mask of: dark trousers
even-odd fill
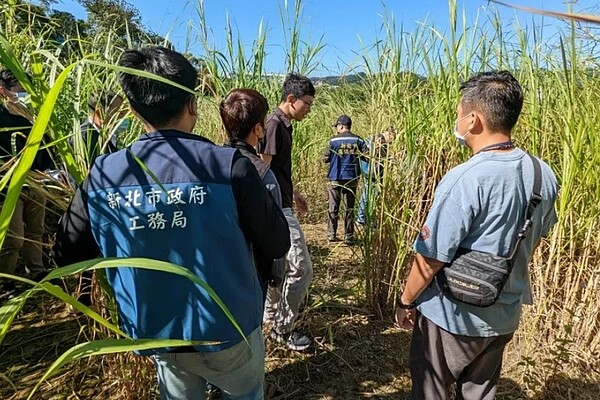
[[[506,345],[513,337],[513,333],[494,337],[474,337],[455,335],[440,328],[419,313],[413,329],[409,360],[412,382],[412,400],[441,400],[450,399],[450,386],[456,382],[457,388],[457,400],[494,400],[500,375],[504,349]]]
[[[329,181],[328,192],[329,215],[328,222],[328,235],[330,239],[336,237],[337,228],[340,203],[342,198],[344,199],[345,207],[344,221],[345,235],[345,239],[353,239],[354,233],[354,210],[358,180],[356,179],[346,181]]]

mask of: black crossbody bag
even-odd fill
[[[525,221],[519,233],[513,250],[508,258],[463,248],[458,249],[453,260],[445,265],[437,274],[435,279],[439,289],[444,295],[470,305],[481,307],[488,307],[494,304],[497,300],[513,269],[515,258],[521,243],[528,235],[532,226],[532,217],[535,209],[541,201],[541,167],[539,161],[534,157],[529,155],[534,167],[534,179],[533,192],[527,206]]]

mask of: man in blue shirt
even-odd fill
[[[352,120],[348,115],[341,115],[333,125],[337,134],[331,138],[324,156],[324,162],[329,164],[328,181],[328,201],[329,205],[328,220],[328,241],[333,242],[338,240],[337,235],[338,216],[341,199],[343,198],[345,204],[344,227],[344,243],[350,245],[354,244],[354,208],[356,196],[356,191],[360,175],[360,159],[365,157],[366,147],[364,140],[351,132]]]
[[[264,375],[264,341],[261,327],[263,308],[262,294],[252,256],[252,246],[273,260],[286,254],[290,244],[288,227],[283,213],[268,194],[254,166],[235,149],[218,147],[203,137],[191,134],[197,119],[197,102],[194,94],[169,84],[122,72],[119,81],[135,115],[140,119],[147,133],[126,149],[98,157],[59,224],[54,252],[57,263],[63,265],[95,257],[101,253],[103,257],[142,257],[166,261],[187,268],[210,286],[224,303],[243,332],[243,337],[212,297],[201,287],[180,276],[164,272],[124,267],[106,270],[106,274],[117,304],[121,327],[131,338],[179,339],[211,343],[203,346],[180,348],[157,348],[139,353],[154,356],[162,400],[189,400],[203,398],[208,382],[221,389],[225,399],[262,400]],[[118,62],[120,66],[152,73],[191,90],[195,87],[198,71],[180,54],[162,47],[152,47],[126,51]]]
[[[512,272],[496,303],[486,308],[467,305],[444,295],[434,280],[435,275],[448,263],[452,261],[459,247],[506,257],[511,253],[525,218],[528,201],[533,192],[534,168],[530,157],[511,142],[511,132],[521,112],[523,95],[520,85],[510,73],[503,71],[479,74],[461,85],[462,97],[458,105],[454,134],[459,142],[471,149],[473,156],[447,173],[436,188],[433,204],[414,246],[417,253],[400,299],[395,320],[400,326],[413,329],[410,356],[413,399],[449,399],[449,387],[456,382],[459,399],[489,400],[494,398],[501,369],[503,352],[518,326],[523,303],[531,304],[531,294],[528,264],[538,243],[557,221],[554,206],[558,188],[556,178],[550,167],[541,160],[541,200],[532,217],[533,227],[518,248]]]

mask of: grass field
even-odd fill
[[[384,18],[380,38],[362,54],[362,64],[348,67],[348,72],[366,72],[359,83],[319,88],[311,115],[295,127],[293,158],[296,184],[308,197],[312,208],[304,222],[315,228],[307,232],[317,264],[323,256],[340,252],[321,243],[319,233],[326,216],[325,166],[320,162],[323,148],[332,133],[330,125],[340,113],[351,115],[355,132],[366,137],[393,123],[401,133],[393,144],[373,216],[378,228],[363,232],[362,244],[338,263],[333,256],[324,259],[316,288],[326,293],[325,300],[312,297],[304,321],[323,337],[321,353],[303,359],[273,348],[270,379],[275,381],[274,398],[299,386],[298,398],[357,398],[377,397],[377,387],[389,386],[388,398],[402,398],[409,383],[403,357],[390,361],[390,372],[378,371],[390,379],[348,392],[350,397],[337,397],[320,386],[308,386],[287,375],[298,376],[298,364],[313,376],[328,371],[332,362],[341,373],[325,375],[334,379],[347,369],[362,371],[333,346],[343,337],[343,351],[352,352],[354,343],[361,349],[360,360],[368,360],[396,346],[406,350],[406,337],[389,330],[389,311],[412,256],[410,246],[428,210],[435,186],[446,171],[469,156],[455,144],[452,129],[459,82],[479,71],[508,68],[520,80],[526,92],[524,109],[514,134],[517,145],[549,162],[557,175],[562,190],[556,206],[560,221],[538,249],[531,265],[535,305],[527,308],[521,326],[507,356],[505,398],[597,398],[600,366],[597,356],[600,352],[600,180],[600,77],[593,36],[585,36],[577,24],[560,21],[561,33],[550,39],[541,36],[537,26],[506,26],[497,14],[463,29],[455,0],[450,0],[450,32],[442,33],[424,25],[412,32],[403,32],[390,15]],[[115,63],[128,42],[110,30],[90,38],[69,38],[65,44],[51,43],[45,33],[15,22],[14,15],[20,6],[9,2],[0,21],[0,63],[15,70],[32,72],[33,80],[29,86],[36,120],[28,149],[2,168],[5,173],[0,185],[10,190],[0,213],[0,242],[4,237],[12,209],[43,133],[50,137],[47,144],[78,181],[85,176],[88,167],[80,149],[67,146],[66,139],[79,133],[79,122],[85,118],[87,96],[103,88],[115,87]],[[0,339],[6,337],[3,353],[0,372],[0,380],[6,381],[2,398],[20,398],[41,378],[49,361],[74,344],[89,339],[114,337],[109,311],[101,313],[108,321],[82,316],[63,320],[67,335],[60,336],[62,306],[45,295],[26,307],[13,324],[18,308],[3,309]],[[248,42],[236,36],[230,25],[224,28],[232,32],[224,49],[214,49],[206,40],[201,72],[203,96],[198,96],[201,114],[195,131],[222,144],[224,137],[216,107],[222,96],[235,87],[254,87],[265,94],[274,108],[277,104],[280,81],[266,74],[263,64],[269,39],[264,31]],[[44,392],[64,398],[103,398],[103,389],[122,398],[143,398],[152,388],[152,367],[123,354],[76,361],[60,390]],[[302,2],[282,19],[290,30],[286,68],[310,75],[325,43],[306,43],[301,29]],[[18,361],[17,346],[38,355],[37,343],[44,343],[45,362],[26,366]],[[55,221],[71,193],[66,189],[49,193],[53,200],[49,221]],[[136,125],[121,141],[132,142],[141,130]],[[336,285],[345,270],[354,280]],[[111,304],[102,294],[98,294],[98,304]],[[31,338],[25,345],[16,338]],[[208,26],[199,26],[200,33],[208,31]],[[380,334],[391,340],[382,344]],[[338,310],[330,302],[342,304]]]

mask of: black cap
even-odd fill
[[[332,126],[335,127],[340,124],[343,125],[350,127],[351,127],[352,123],[352,121],[350,117],[346,115],[341,115],[337,120]]]

